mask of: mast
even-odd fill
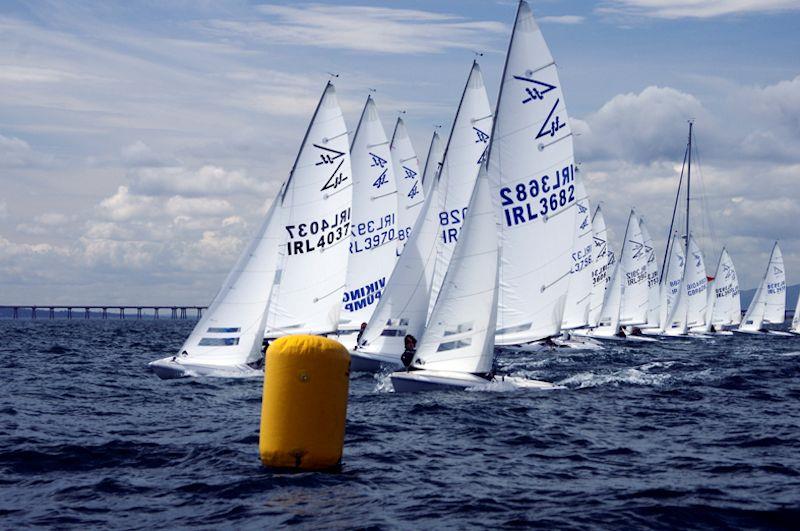
[[[685,152],[681,172],[679,179],[679,185],[674,205],[668,236],[667,243],[665,247],[665,254],[662,263],[661,272],[659,280],[660,285],[663,281],[664,277],[668,268],[668,262],[671,245],[673,244],[673,231],[676,213],[679,200],[679,196],[687,160],[688,152],[688,144]]]
[[[690,203],[691,175],[692,138],[693,121],[689,120],[689,133],[687,150],[688,154],[687,175],[687,186],[686,209],[686,255],[688,259],[689,239]]]

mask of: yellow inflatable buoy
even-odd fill
[[[340,342],[318,336],[296,335],[282,337],[272,343],[267,350],[262,401],[259,452],[262,463],[266,466],[309,470],[331,468],[340,462],[343,450],[349,383],[350,354]]]

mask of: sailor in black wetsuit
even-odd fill
[[[367,326],[367,322],[362,322],[360,326],[360,329],[357,336],[356,347],[360,346],[362,337]]]
[[[405,336],[404,340],[405,344],[405,348],[404,352],[401,357],[401,361],[406,369],[407,370],[411,370],[411,364],[414,358],[416,350],[417,339],[413,336],[409,334]]]

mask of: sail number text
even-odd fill
[[[503,207],[505,224],[510,227],[534,221],[541,216],[551,216],[565,207],[572,204],[575,200],[574,175],[574,166],[571,164],[551,175],[546,174],[540,177],[516,184],[512,187],[504,187],[499,190],[502,208]]]
[[[288,256],[308,253],[336,243],[349,236],[350,224],[350,209],[349,207],[329,217],[300,224],[284,226],[288,232],[287,251]]]

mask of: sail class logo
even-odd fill
[[[344,162],[344,152],[318,145],[319,144],[311,144],[316,148],[322,151],[319,153],[320,159],[314,166],[330,165],[337,164],[335,168],[323,186],[319,191],[324,191],[330,189],[335,189],[342,183],[348,179],[340,170]],[[338,163],[336,161],[341,158]]]
[[[488,143],[489,137],[489,135],[483,131],[478,128],[473,126],[473,130],[474,130],[477,136],[475,143]]]
[[[528,77],[518,76],[514,75],[513,78],[531,84],[523,88],[526,96],[522,101],[523,105],[534,101],[543,100],[545,94],[557,88],[557,86]]]
[[[635,241],[636,240],[628,240],[633,246],[633,258],[635,259],[639,259],[642,255],[644,251],[644,247],[643,243]]]
[[[697,253],[693,253],[696,263],[696,267],[700,267],[702,263],[702,259],[701,255]]]
[[[540,129],[536,137],[538,139],[547,136],[554,137],[559,130],[566,126],[567,123],[561,122],[560,116],[554,115],[557,107],[561,99],[557,99]]]

